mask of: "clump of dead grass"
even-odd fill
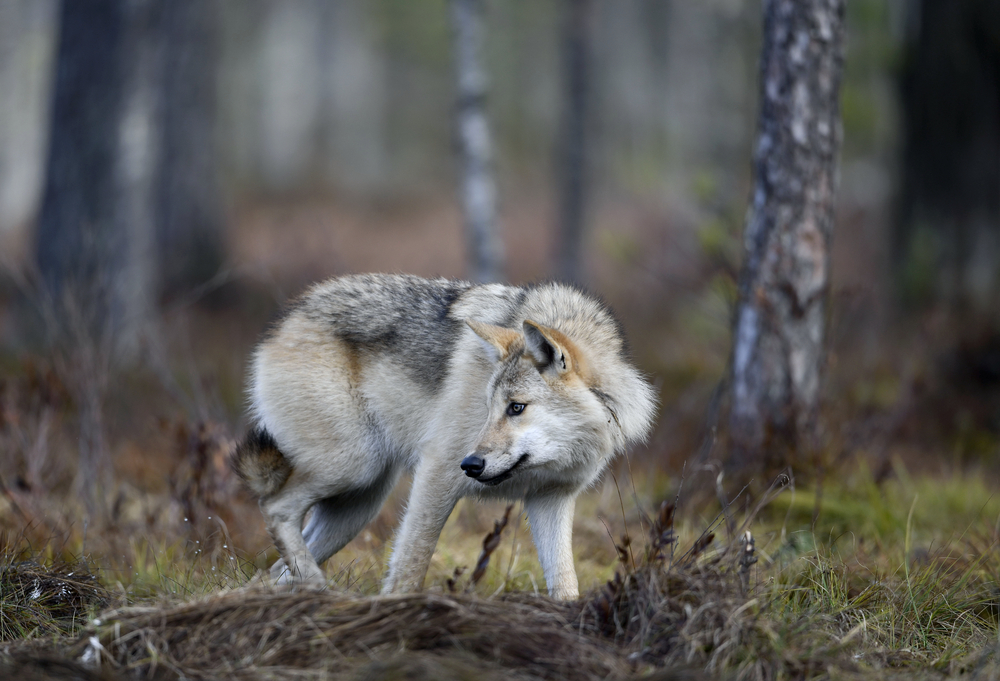
[[[163,668],[186,678],[256,678],[292,675],[306,671],[340,674],[372,659],[384,659],[403,651],[470,658],[488,666],[516,671],[531,677],[550,678],[572,674],[584,678],[620,678],[628,667],[611,642],[594,637],[574,625],[577,606],[539,597],[515,597],[491,600],[468,594],[426,594],[368,597],[318,590],[279,591],[252,589],[233,591],[178,605],[130,608],[104,613],[94,631],[94,639],[82,640],[75,657],[100,656],[113,666],[143,677]]]
[[[64,635],[74,633],[86,623],[89,615],[109,603],[109,594],[84,562],[62,563],[46,566],[30,560],[21,560],[0,567],[0,642],[50,635]]]
[[[749,564],[745,539],[737,546],[713,547],[713,534],[707,531],[674,561],[673,510],[666,504],[651,524],[649,549],[637,561],[625,560],[615,578],[583,599],[567,603],[536,595],[510,593],[487,599],[470,592],[367,597],[325,590],[273,590],[256,587],[223,592],[182,604],[172,603],[118,609],[104,613],[70,653],[76,659],[102,660],[106,667],[141,677],[158,674],[188,678],[264,678],[312,675],[353,678],[377,660],[417,656],[423,667],[469,679],[459,668],[442,668],[443,661],[523,678],[586,678],[619,679],[676,667],[731,671],[753,655],[754,641],[765,638],[759,627],[761,607],[748,596],[741,574]],[[486,559],[491,538],[495,544],[503,527],[500,521],[483,545]]]
[[[108,669],[95,669],[79,662],[45,653],[39,654],[26,653],[22,651],[5,657],[0,656],[0,678],[13,679],[20,681],[114,681],[123,677]]]
[[[539,595],[507,592],[484,598],[471,584],[406,596],[367,596],[335,590],[277,590],[258,587],[227,588],[182,603],[174,596],[103,612],[72,645],[61,648],[60,657],[121,678],[333,678],[337,679],[650,678],[680,669],[739,679],[883,678],[943,674],[995,679],[1000,591],[1000,557],[994,532],[947,543],[937,550],[914,548],[915,522],[906,521],[904,549],[898,555],[869,544],[847,552],[819,541],[815,529],[809,542],[758,526],[760,549],[748,529],[760,510],[791,484],[785,477],[739,521],[726,505],[699,536],[683,539],[674,527],[674,506],[664,503],[652,518],[643,518],[649,534],[644,551],[626,535],[618,544],[619,566],[614,578],[574,603],[561,603]],[[501,538],[502,520],[486,538],[480,562],[486,561]]]

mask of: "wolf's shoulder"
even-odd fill
[[[477,285],[464,281],[444,279],[427,279],[411,275],[365,274],[334,278],[314,285],[292,304],[285,318],[303,321],[311,329],[338,339],[347,345],[354,354],[395,358],[415,381],[436,391],[446,374],[449,361],[465,329],[464,321],[472,308],[496,316],[512,317],[518,296],[516,287],[497,285]]]
[[[448,305],[474,285],[465,281],[440,278],[428,279],[412,275],[398,274],[359,274],[332,278],[313,285],[302,295],[300,304],[303,312],[310,315],[336,315],[349,310],[367,314],[373,317],[403,309],[412,314],[418,314],[432,307],[436,313],[442,305]]]
[[[611,309],[599,298],[574,286],[558,282],[548,282],[518,286],[495,283],[475,284],[467,281],[443,278],[429,279],[407,274],[357,274],[332,278],[315,284],[287,306],[284,316],[301,315],[315,322],[358,329],[387,330],[402,324],[408,327],[471,318],[505,327],[518,326],[527,317],[539,322],[558,327],[568,326],[577,331],[601,329],[615,336],[621,336],[621,327]]]

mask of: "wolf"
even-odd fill
[[[281,556],[270,571],[277,581],[324,582],[320,565],[355,537],[376,515],[402,473],[412,471],[412,487],[383,582],[383,593],[420,590],[445,521],[460,498],[523,500],[549,593],[557,599],[575,599],[579,592],[572,551],[572,525],[576,495],[596,481],[615,453],[647,438],[657,404],[650,384],[631,362],[620,326],[605,305],[571,286],[555,283],[528,286],[486,285],[402,275],[373,274],[338,277],[313,286],[292,303],[261,340],[252,356],[248,389],[251,427],[233,455],[233,468],[257,496],[268,530]]]

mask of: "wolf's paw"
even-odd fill
[[[295,580],[289,569],[282,559],[280,559],[273,564],[270,570],[270,581],[277,586],[287,586],[293,584]]]
[[[269,577],[272,583],[277,586],[289,586],[318,588],[325,587],[327,583],[326,576],[317,565],[301,565],[298,574],[294,574],[293,570],[280,558],[271,568]]]

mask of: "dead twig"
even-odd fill
[[[483,539],[483,547],[475,568],[471,577],[471,584],[475,585],[481,580],[485,573],[489,563],[490,557],[499,545],[502,532],[508,523],[513,504],[509,504],[506,508],[504,515],[500,520],[494,521],[494,529]]]

